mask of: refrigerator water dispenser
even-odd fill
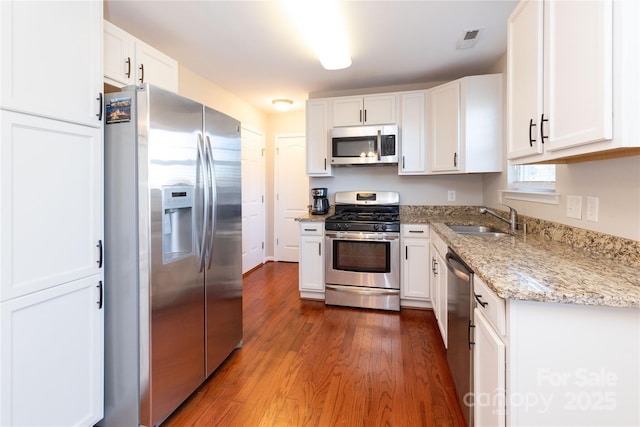
[[[194,190],[193,186],[174,185],[172,186],[163,186],[162,191],[162,195],[163,221],[162,225],[163,237],[163,264],[170,263],[191,256],[194,251],[194,223],[193,214]]]

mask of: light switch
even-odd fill
[[[567,196],[567,217],[577,219],[581,219],[581,215],[582,197],[580,196],[575,196],[569,195],[571,196]]]

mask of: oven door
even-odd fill
[[[400,289],[399,258],[399,233],[365,232],[326,232],[325,243],[326,243],[325,280],[327,284],[335,284],[375,288]]]

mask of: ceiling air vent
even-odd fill
[[[462,36],[458,41],[457,45],[457,49],[466,49],[474,47],[478,40],[482,28],[475,29],[465,30]]]

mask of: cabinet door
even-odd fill
[[[178,62],[158,50],[137,39],[135,43],[136,59],[136,82],[140,84],[145,83],[149,83],[164,89],[177,93],[178,91]]]
[[[508,30],[507,79],[507,121],[508,159],[514,159],[541,153],[543,148],[540,136],[539,122],[543,106],[543,2],[537,1],[524,0],[519,3],[509,18],[507,25]]]
[[[448,343],[448,332],[447,301],[448,294],[447,289],[447,282],[448,270],[446,266],[446,261],[442,255],[437,251],[435,255],[436,261],[435,267],[437,272],[437,296],[438,300],[437,304],[438,310],[438,324],[443,341],[446,349]]]
[[[0,301],[6,300],[99,273],[101,253],[100,243],[103,239],[102,142],[102,129],[77,125],[0,110],[1,137],[0,154],[0,252],[2,256],[0,271]]]
[[[364,97],[364,113],[363,122],[368,125],[387,124],[396,124],[396,95],[373,95]]]
[[[118,87],[135,84],[135,79],[136,68],[134,54],[135,40],[131,35],[107,21],[104,21],[104,72],[105,82]]]
[[[41,426],[92,426],[103,417],[103,333],[104,311],[98,304],[101,300],[100,275],[98,275],[9,301],[0,303],[0,425]]]
[[[460,162],[458,157],[460,152],[460,84],[457,80],[437,87],[429,91],[429,136],[431,167],[431,172],[454,172],[460,170]]]
[[[544,133],[549,136],[544,145],[546,151],[554,151],[579,145],[583,145],[612,138],[613,66],[613,34],[612,1],[605,0],[594,2],[560,2],[554,1],[544,2],[545,12],[544,110],[545,116],[550,121],[543,123]]]
[[[100,127],[102,80],[102,1],[1,1],[0,6],[0,33],[1,75],[0,105],[4,108],[92,126]]]
[[[332,103],[333,117],[333,126],[337,127],[357,125],[363,124],[364,120],[364,113],[363,98],[359,96],[355,97],[335,98]]]
[[[438,287],[438,274],[436,256],[436,249],[432,244],[430,250],[431,255],[430,260],[430,267],[431,269],[429,287],[430,291],[430,295],[432,302],[432,306],[434,314],[437,320],[439,320],[440,313],[439,312]]]
[[[475,309],[475,335],[474,358],[474,423],[478,426],[505,426],[506,420],[505,394],[506,380],[506,366],[505,362],[506,352],[505,345],[483,314],[480,310]]]
[[[401,298],[425,300],[430,298],[429,287],[429,280],[430,276],[429,263],[430,258],[429,249],[430,243],[428,239],[419,239],[403,238],[402,249],[403,264],[401,270],[402,274],[401,293]]]
[[[410,93],[401,95],[401,100],[402,116],[400,129],[401,137],[401,159],[399,171],[399,175],[422,174],[426,174],[427,170],[426,164],[427,158],[426,152],[427,150],[425,133],[426,131],[426,92],[420,92],[416,93]]]
[[[307,175],[312,176],[331,176],[332,172],[329,156],[330,132],[330,125],[328,121],[329,115],[330,101],[322,100],[309,100],[306,105],[306,143]]]
[[[316,236],[300,235],[299,280],[299,290],[302,292],[306,291],[319,292],[324,292],[324,236]]]

